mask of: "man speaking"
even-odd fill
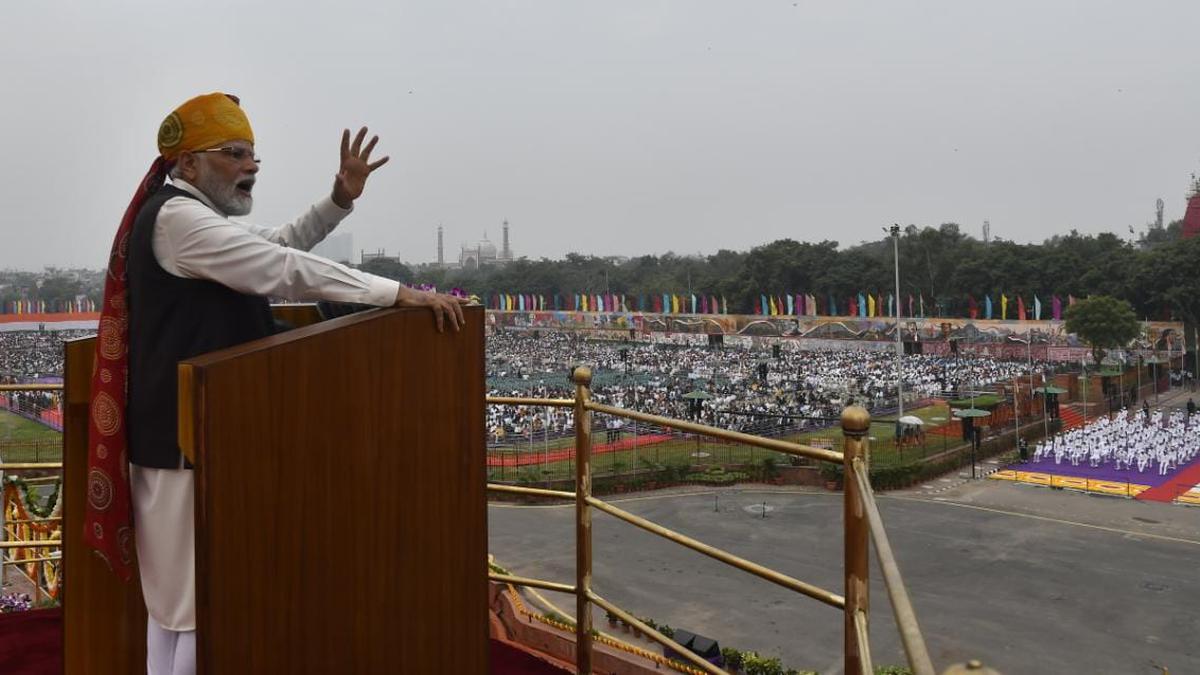
[[[186,674],[195,672],[193,477],[177,446],[177,362],[190,357],[267,336],[274,330],[267,298],[340,301],[381,306],[430,307],[440,331],[447,321],[455,331],[463,324],[462,299],[407,288],[394,281],[357,271],[307,252],[349,215],[369,176],[389,159],[370,160],[378,138],[366,140],[367,129],[342,134],[339,166],[330,194],[313,204],[292,222],[276,228],[259,227],[230,219],[250,214],[260,163],[251,126],[236,97],[218,92],[195,97],[175,109],[161,124],[157,141],[159,153],[125,212],[111,249],[98,337],[89,424],[88,501],[85,538],[122,579],[130,578],[135,549],[149,617],[147,631],[147,671],[152,675]]]

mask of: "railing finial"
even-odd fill
[[[841,421],[843,431],[846,436],[861,437],[867,434],[870,424],[870,413],[864,408],[860,406],[849,406],[844,409],[842,414]]]
[[[572,382],[577,385],[581,385],[587,387],[591,386],[593,375],[591,368],[584,366],[576,366],[572,372]]]

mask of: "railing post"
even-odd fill
[[[591,494],[591,481],[592,413],[585,407],[590,398],[590,385],[592,381],[592,370],[581,366],[574,369],[572,379],[575,385],[576,483],[576,648],[577,674],[588,675],[592,672],[592,619],[589,599],[592,565],[592,540],[590,507],[587,501]]]
[[[862,501],[863,496],[854,477],[854,460],[860,458],[865,468],[869,455],[867,436],[870,424],[870,414],[866,409],[858,406],[844,408],[841,420],[844,439],[843,447],[844,461],[844,573],[845,577],[844,650],[845,674],[850,675],[869,675],[860,656],[860,649],[868,646],[859,644],[856,616],[861,611],[864,625],[869,627],[869,577],[868,542],[869,530]]]

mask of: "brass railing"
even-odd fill
[[[60,391],[64,388],[62,384],[34,384],[0,384],[0,392],[44,391]]]
[[[574,585],[490,572],[492,581],[573,594],[576,599],[575,637],[577,673],[592,673],[592,629],[591,604],[599,607],[646,634],[650,638],[682,655],[695,667],[711,674],[724,672],[594,592],[592,588],[592,549],[591,526],[593,508],[736,568],[843,611],[845,628],[844,653],[845,673],[853,675],[869,675],[872,671],[869,644],[869,538],[873,539],[909,666],[916,675],[934,675],[933,666],[887,536],[867,477],[869,412],[859,407],[846,408],[843,414],[844,452],[770,439],[596,403],[591,398],[592,372],[581,366],[571,374],[577,391],[574,399],[531,399],[507,397],[487,397],[487,404],[562,407],[574,407],[575,443],[575,492],[490,484],[489,491],[575,501],[576,569]],[[844,596],[812,585],[674,531],[605,502],[591,494],[591,414],[602,413],[810,459],[841,464],[845,472],[844,508],[845,547]]]
[[[845,452],[841,452],[755,436],[596,403],[591,400],[591,370],[581,366],[571,375],[577,391],[574,399],[488,397],[487,404],[575,408],[575,486],[574,492],[488,483],[489,491],[539,497],[574,500],[576,513],[576,576],[574,585],[493,572],[488,574],[492,581],[571,594],[576,596],[575,635],[578,673],[592,673],[592,633],[591,604],[601,608],[675,651],[704,672],[720,674],[721,670],[592,590],[591,508],[595,509],[734,567],[843,611],[845,624],[844,662],[846,674],[870,674],[869,621],[868,533],[873,541],[909,665],[915,675],[934,675],[933,666],[876,505],[867,472],[869,412],[859,407],[846,408],[842,417]],[[845,472],[845,549],[844,596],[783,574],[649,521],[591,495],[591,419],[593,412],[606,414],[815,460],[842,464]],[[0,550],[61,548],[60,540],[32,540],[28,541],[0,541]],[[62,462],[0,463],[0,470],[62,470]],[[0,385],[0,391],[61,391],[62,385],[5,385]],[[0,565],[58,562],[58,557],[44,556],[36,559],[9,560]]]

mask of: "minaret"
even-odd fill
[[[505,261],[511,260],[511,252],[509,242],[509,224],[507,220],[503,220],[503,235],[501,259]]]
[[[440,224],[437,229],[437,262],[439,267],[444,267],[443,228]]]

